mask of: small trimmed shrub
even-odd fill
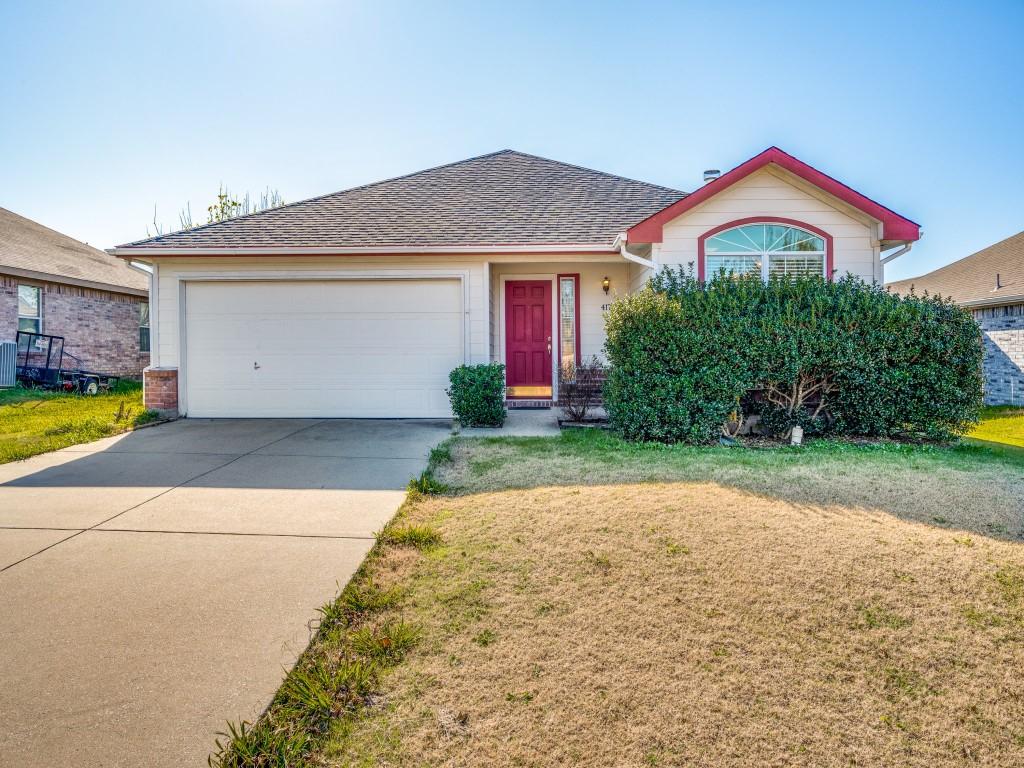
[[[505,401],[505,366],[499,362],[470,366],[463,365],[450,372],[450,386],[447,392],[451,402],[453,412],[463,427],[499,427],[503,425],[506,416]]]
[[[979,328],[967,311],[940,297],[898,296],[851,276],[830,282],[818,277],[760,279],[756,277],[733,278],[722,273],[703,283],[683,269],[665,269],[653,278],[648,289],[615,302],[608,315],[606,352],[611,366],[603,397],[613,426],[629,440],[704,443],[717,439],[726,424],[757,414],[764,433],[784,438],[799,424],[807,433],[940,440],[964,433],[978,418],[982,402],[982,346]]]

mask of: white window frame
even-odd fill
[[[21,319],[37,321],[38,325],[35,333],[43,334],[43,291],[42,286],[22,283],[19,283],[17,287],[19,295],[18,298],[18,312],[17,316],[18,324],[18,330],[21,330]],[[27,288],[35,290],[37,294],[37,315],[33,316],[23,315],[21,312],[20,292],[22,288]]]
[[[564,353],[563,346],[564,342],[562,324],[563,319],[562,292],[563,281],[572,285],[572,368],[573,372],[580,364],[577,351],[580,346],[579,332],[580,328],[580,319],[577,310],[581,300],[578,294],[580,287],[580,274],[560,274],[557,278],[557,311],[558,317],[557,322],[558,326],[557,345],[558,369],[561,373],[565,368],[563,357]]]
[[[770,221],[760,222],[755,221],[742,224],[717,232],[705,241],[704,261],[706,274],[708,278],[718,273],[717,269],[711,269],[710,260],[718,258],[735,258],[739,257],[748,258],[755,257],[760,259],[761,280],[768,282],[770,274],[770,261],[773,255],[784,256],[796,255],[803,256],[820,256],[822,261],[822,270],[821,275],[824,279],[828,279],[828,268],[827,243],[821,235],[798,225]],[[754,248],[744,251],[717,251],[713,253],[707,253],[707,243],[720,236],[752,226],[774,226],[783,227],[805,233],[809,236],[821,241],[825,246],[823,250],[807,251],[793,251],[773,250],[767,247],[760,250]],[[751,241],[752,246],[757,245]]]
[[[152,318],[151,314],[152,308],[148,301],[139,302],[139,330],[146,329],[147,333],[147,349],[143,351],[141,343],[141,332],[139,336],[139,350],[141,354],[151,353],[152,347],[152,333],[151,328]],[[141,316],[142,312],[142,306],[147,306],[147,311],[146,316],[147,322],[143,325]]]

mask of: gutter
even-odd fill
[[[627,249],[627,233],[623,232],[617,235],[613,244],[613,248],[617,248],[621,256],[625,259],[651,269],[657,269],[658,265],[654,259],[646,259],[631,253]]]
[[[415,246],[321,247],[220,247],[206,248],[190,247],[117,247],[105,250],[108,254],[122,258],[143,258],[153,256],[195,256],[199,257],[220,255],[231,256],[318,255],[350,255],[369,254],[390,255],[419,254],[505,254],[534,253],[538,254],[553,253],[614,253],[619,250],[616,244],[609,246],[607,242],[596,244],[483,245]]]
[[[1020,304],[1024,303],[1024,294],[1018,294],[1005,296],[961,302],[956,302],[963,307],[977,307],[996,306]]]
[[[148,296],[148,289],[138,289],[126,286],[89,280],[6,266],[0,267],[0,273],[48,283],[73,285],[74,286],[128,295],[143,296]]]

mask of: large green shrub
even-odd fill
[[[451,402],[453,412],[463,426],[501,427],[506,417],[505,402],[505,366],[497,363],[469,366],[463,365],[450,372],[450,386],[447,392]]]
[[[639,440],[706,442],[718,437],[723,424],[734,415],[759,415],[767,432],[784,435],[797,423],[810,433],[945,439],[960,433],[976,420],[981,404],[981,343],[979,330],[969,313],[942,299],[916,296],[900,297],[850,276],[833,282],[817,278],[774,278],[766,283],[755,277],[734,279],[722,274],[703,284],[681,269],[666,269],[655,276],[647,290],[614,303],[608,315],[606,350],[611,367],[603,395],[613,425],[628,438]]]

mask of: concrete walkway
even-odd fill
[[[225,720],[257,717],[309,638],[308,622],[350,577],[372,545],[374,536],[402,502],[406,482],[425,467],[428,450],[451,433],[448,421],[183,420],[0,467],[0,764],[15,766],[202,766]]]
[[[559,436],[561,432],[558,422],[561,412],[558,408],[536,409],[523,409],[509,408],[504,426],[498,428],[474,427],[462,429],[458,434],[463,437],[552,437]]]

